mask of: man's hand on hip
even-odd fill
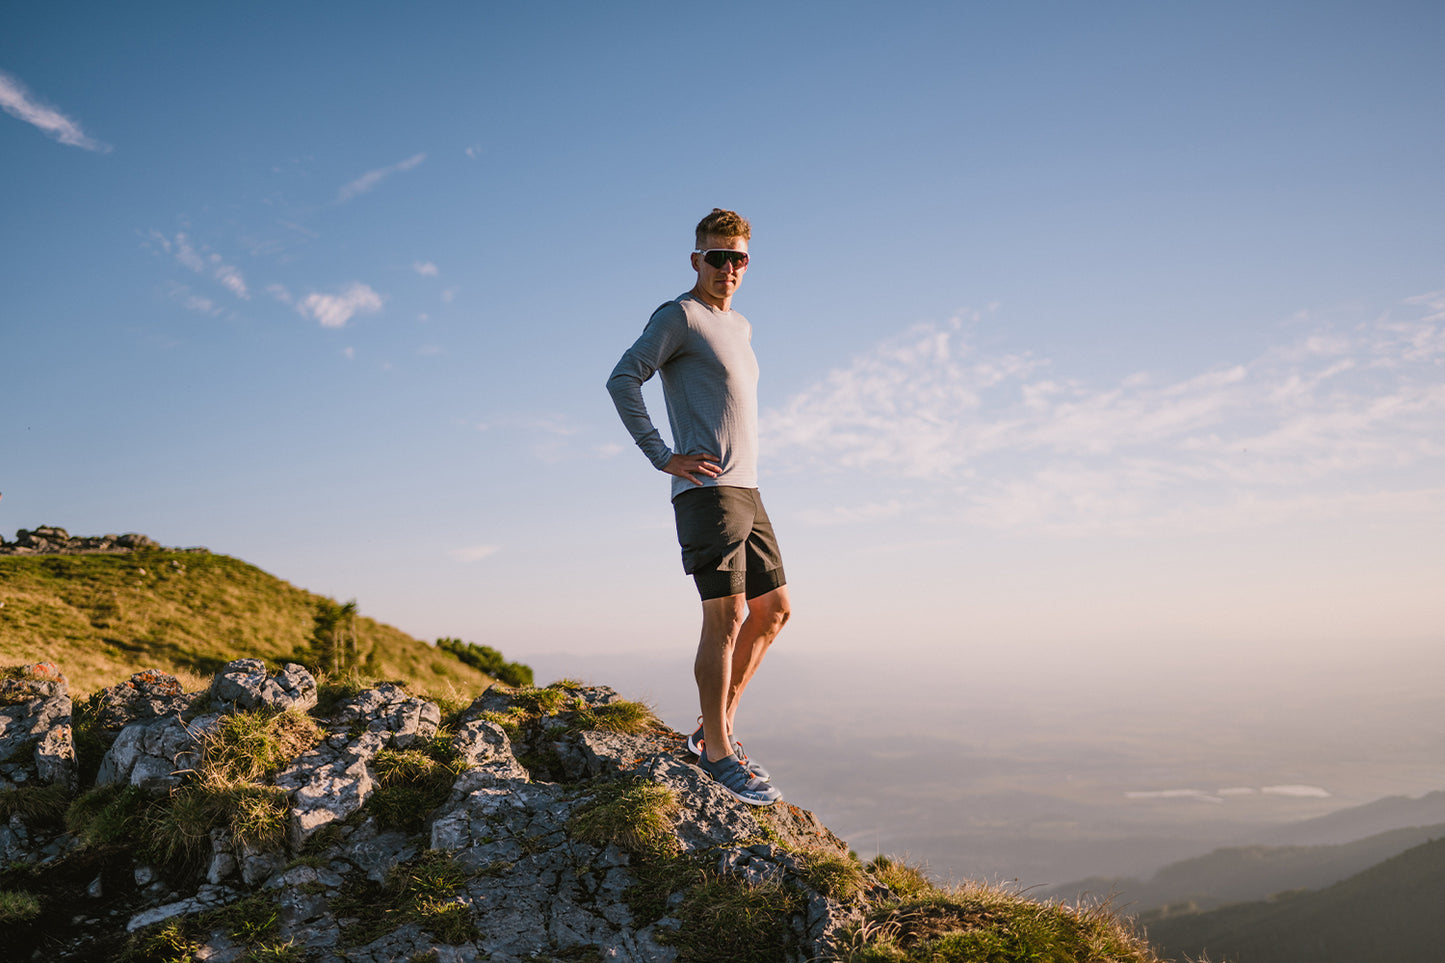
[[[715,456],[707,454],[688,455],[674,454],[662,470],[669,474],[684,478],[698,486],[704,484],[695,475],[702,475],[715,479],[720,473],[720,466],[713,460]]]

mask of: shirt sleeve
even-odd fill
[[[686,329],[686,318],[681,306],[670,301],[654,312],[641,336],[623,355],[613,370],[607,382],[607,387],[622,422],[651,464],[660,471],[666,466],[673,454],[653,422],[647,409],[641,388],[682,346]]]

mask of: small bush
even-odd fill
[[[470,643],[454,638],[438,638],[436,642],[436,649],[450,653],[461,661],[510,686],[517,687],[534,685],[534,675],[531,668],[522,663],[506,662],[501,652],[489,646]]]

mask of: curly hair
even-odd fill
[[[702,249],[708,237],[750,239],[751,228],[748,220],[733,211],[719,208],[715,208],[698,223],[695,232],[696,248]]]

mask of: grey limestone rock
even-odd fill
[[[548,692],[492,688],[454,721],[447,751],[434,741],[442,717],[438,705],[386,683],[338,703],[322,723],[323,737],[270,780],[288,795],[288,836],[284,845],[264,850],[239,842],[228,829],[212,830],[209,860],[188,883],[162,867],[136,866],[134,901],[113,925],[135,932],[182,915],[193,916],[257,893],[274,900],[275,938],[308,959],[333,963],[421,958],[502,963],[569,958],[641,963],[673,963],[677,957],[666,936],[681,925],[688,884],[662,899],[663,919],[637,917],[628,899],[649,859],[627,851],[622,840],[581,839],[576,829],[578,813],[604,799],[618,779],[664,785],[678,804],[672,827],[677,856],[722,877],[798,889],[803,897],[786,923],[795,940],[780,963],[825,959],[840,928],[860,918],[860,903],[843,904],[810,887],[800,851],[811,848],[846,857],[848,847],[807,812],[785,803],[761,811],[734,801],[689,760],[683,736],[654,723],[628,734],[597,729],[595,709],[618,701],[612,689],[570,685]],[[185,722],[165,700],[175,695],[163,678],[139,674],[106,705],[125,723],[102,762],[100,782],[145,786],[158,792],[185,785],[198,760],[201,736],[222,717],[218,712]],[[376,789],[378,752],[420,747],[456,762],[449,793],[416,834],[384,826],[364,805]],[[299,672],[269,677],[258,662],[243,660],[226,666],[211,689],[227,707],[291,704],[307,689]],[[442,940],[423,916],[407,910],[406,881],[439,859],[455,873],[456,884],[428,891],[430,910],[463,913],[467,925]],[[31,834],[14,819],[0,829],[0,858],[39,859]],[[233,935],[219,929],[202,938],[198,959],[241,960],[250,951]],[[55,959],[86,959],[83,943],[79,950]]]
[[[189,710],[202,693],[186,693],[175,676],[156,669],[147,669],[133,674],[128,681],[100,690],[85,705],[102,732],[108,732],[112,738],[129,723],[179,715]]]
[[[265,707],[305,711],[315,706],[318,698],[317,683],[309,671],[296,663],[288,663],[276,676],[268,676],[263,662],[253,659],[241,659],[227,664],[216,677],[211,688],[211,696],[220,705],[249,709]]]
[[[75,777],[75,756],[72,731],[72,705],[65,677],[53,663],[43,662],[21,667],[13,678],[0,679],[0,790],[24,786],[57,784],[72,787]]]
[[[126,784],[137,786],[157,796],[180,786],[199,763],[202,737],[220,720],[220,714],[211,714],[186,722],[175,716],[132,723],[122,730],[102,759],[97,777],[97,785]]]

